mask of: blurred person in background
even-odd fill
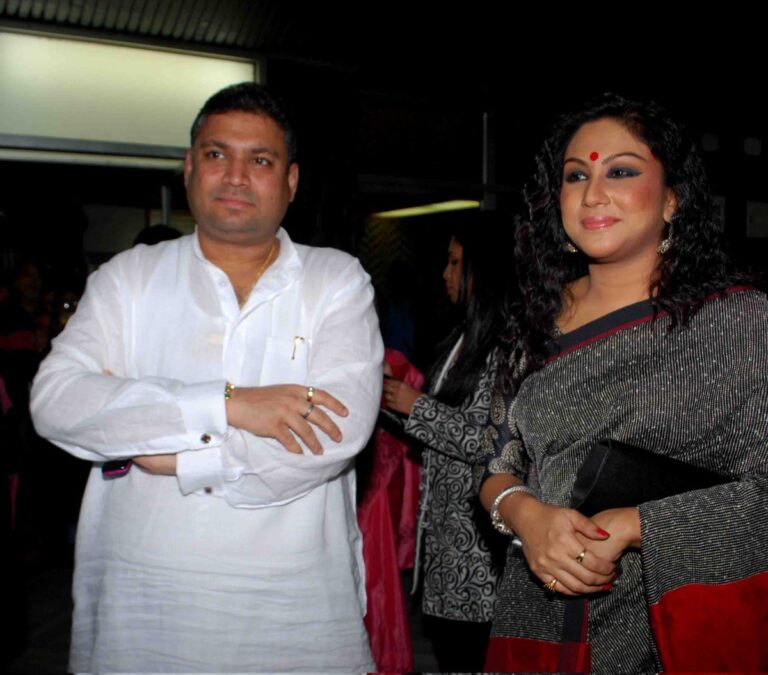
[[[386,408],[401,415],[403,431],[423,444],[421,493],[414,587],[421,578],[423,586],[422,606],[441,671],[477,671],[482,669],[503,558],[503,540],[493,531],[480,507],[474,483],[474,464],[480,452],[482,432],[488,420],[491,392],[498,362],[497,343],[504,324],[502,309],[510,266],[503,254],[503,222],[494,214],[477,212],[461,215],[463,222],[453,227],[443,277],[447,294],[456,311],[457,325],[439,347],[440,355],[430,371],[426,391],[419,391],[385,371],[384,402]]]

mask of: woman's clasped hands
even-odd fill
[[[501,516],[510,524],[522,541],[524,554],[531,570],[541,581],[547,590],[573,596],[609,591],[616,578],[616,562],[627,548],[639,546],[639,516],[635,508],[607,510],[588,518],[575,510],[544,503],[526,494],[515,494],[504,500],[500,506]]]

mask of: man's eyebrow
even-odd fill
[[[221,148],[225,148],[229,147],[227,144],[221,141],[213,140],[205,140],[200,142],[200,147],[203,148],[214,147]]]
[[[624,152],[615,153],[604,158],[600,163],[604,164],[620,157],[627,156],[634,157],[647,163],[648,159],[632,151],[626,151]],[[576,157],[567,157],[563,163],[565,164],[569,162],[575,162],[589,167],[590,164],[584,160]]]
[[[281,156],[279,151],[269,146],[254,146],[248,149],[249,154],[268,154],[277,157]],[[220,149],[227,149],[231,147],[230,145],[223,141],[211,139],[200,142],[200,148],[204,149],[212,147]]]
[[[269,154],[276,157],[280,157],[280,152],[274,148],[267,146],[256,146],[249,149],[250,154]]]

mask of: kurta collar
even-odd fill
[[[243,312],[256,305],[268,300],[299,278],[304,267],[296,246],[282,226],[277,232],[277,236],[280,242],[280,251],[277,259],[272,263],[258,282],[247,302],[242,308]],[[224,275],[223,271],[208,260],[202,251],[199,240],[199,231],[197,226],[192,241],[194,255],[208,267],[213,269],[219,275]]]

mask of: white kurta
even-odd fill
[[[282,229],[280,256],[266,272],[241,310],[226,274],[203,258],[196,235],[151,247],[139,246],[117,256],[93,274],[77,311],[40,368],[32,388],[32,416],[39,433],[78,457],[97,462],[88,481],[78,530],[71,670],[92,672],[253,671],[364,671],[373,669],[362,619],[365,606],[361,543],[356,521],[353,458],[371,434],[379,404],[383,351],[368,277],[356,259],[338,251],[294,245]],[[349,407],[349,417],[335,419],[345,438],[338,445],[318,430],[325,454],[289,454],[279,443],[227,426],[223,394],[226,380],[245,387],[296,382],[326,389]],[[178,477],[153,476],[134,467],[126,477],[103,480],[99,463],[109,459],[177,452]]]

